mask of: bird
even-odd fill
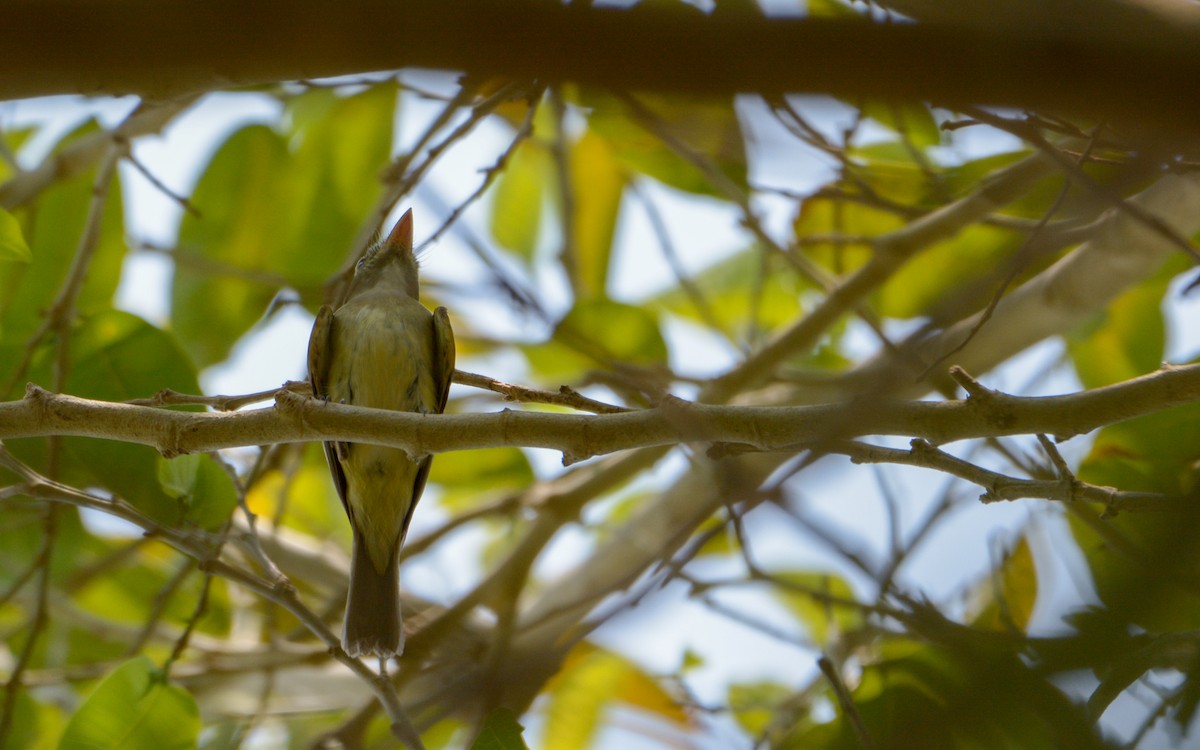
[[[340,404],[430,414],[444,412],[455,365],[454,337],[447,310],[441,306],[431,313],[419,300],[418,264],[413,252],[413,217],[409,208],[384,240],[373,243],[358,263],[342,304],[335,309],[327,304],[319,309],[310,337],[308,351],[309,380],[314,397]],[[403,654],[405,636],[400,606],[398,553],[428,478],[432,456],[412,456],[406,450],[370,444],[326,440],[324,449],[332,478],[352,528],[352,559],[343,631],[343,649],[352,657],[376,656],[382,661]]]

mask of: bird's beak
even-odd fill
[[[390,253],[403,254],[411,254],[413,243],[413,226],[412,209],[410,208],[403,214],[394,227],[384,243]]]

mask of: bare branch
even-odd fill
[[[322,402],[281,389],[274,407],[224,413],[181,412],[53,394],[31,384],[24,400],[0,403],[0,439],[57,435],[97,437],[149,445],[168,456],[243,446],[330,440],[393,446],[421,455],[458,450],[508,446],[542,447],[561,451],[572,460],[624,450],[692,442],[729,443],[760,451],[792,450],[824,441],[866,435],[916,436],[938,444],[971,438],[1040,433],[1066,438],[1137,416],[1200,400],[1200,365],[1168,366],[1139,378],[1098,389],[1054,397],[1025,398],[992,391],[964,400],[931,402],[872,399],[868,409],[854,403],[772,407],[707,405],[668,398],[656,407],[635,411],[590,415],[541,413],[505,410],[497,413],[428,415],[374,409]]]

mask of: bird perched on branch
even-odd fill
[[[432,314],[419,302],[418,265],[413,253],[412,209],[402,216],[386,239],[374,244],[359,262],[344,301],[336,310],[327,305],[320,309],[310,337],[308,356],[309,376],[314,396],[342,404],[421,413],[442,413],[455,366],[454,338],[445,307],[438,307]],[[325,441],[324,448],[333,479],[353,529],[352,566],[343,632],[344,649],[353,657],[373,655],[383,659],[403,653],[404,637],[398,590],[398,552],[427,479],[432,456],[411,456],[406,450],[367,444]]]

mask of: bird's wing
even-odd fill
[[[449,386],[455,369],[455,349],[453,333],[446,308],[438,307],[432,315],[433,349],[432,375],[434,380],[436,400],[435,408],[436,413],[443,413],[447,402]],[[432,456],[426,456],[420,462],[414,482],[413,501],[408,510],[402,526],[402,539],[406,532],[417,502],[423,492],[431,466]]]
[[[448,392],[455,368],[455,345],[453,331],[449,320],[448,313],[445,307],[438,307],[433,314],[434,372],[437,397],[436,411],[440,413],[444,412],[448,397]]]
[[[328,383],[330,363],[332,356],[332,342],[331,337],[334,315],[331,307],[325,304],[318,312],[310,337],[308,353],[309,381],[314,397],[324,399],[329,398]],[[353,519],[352,511],[347,501],[347,482],[339,457],[338,442],[326,441],[323,445],[335,486],[347,513]]]
[[[314,397],[323,398],[327,397],[327,382],[331,353],[330,334],[332,330],[333,312],[331,306],[323,305],[318,312],[310,336],[308,348],[308,358],[309,380]]]

